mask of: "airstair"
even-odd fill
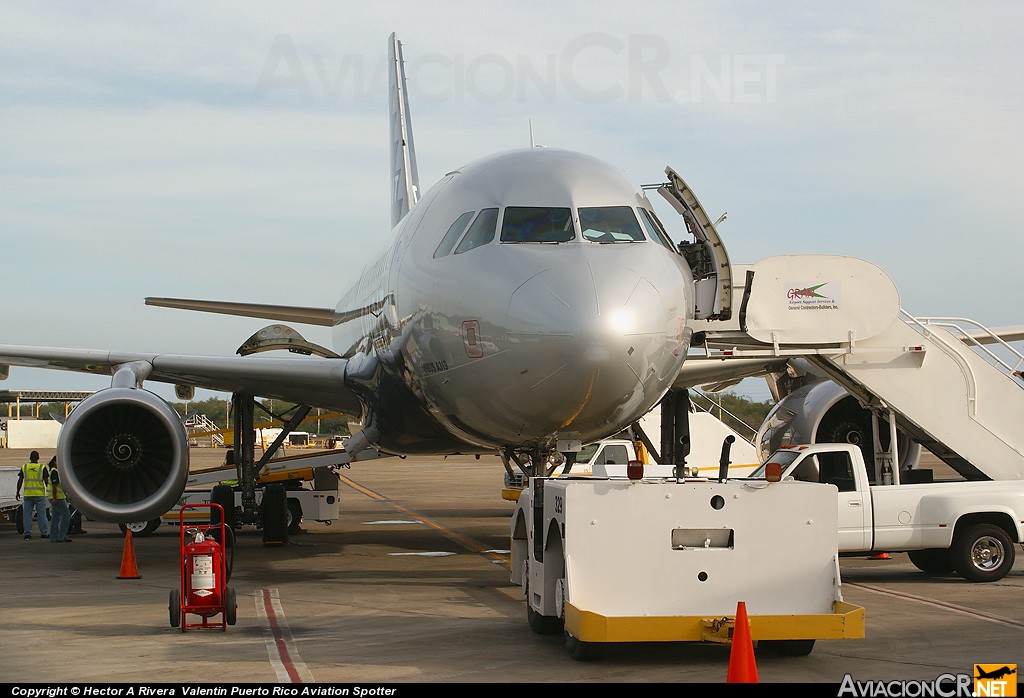
[[[901,429],[967,479],[1024,479],[1024,383],[1021,376],[1024,356],[997,335],[965,318],[915,318],[900,308],[898,291],[890,278],[878,267],[860,259],[822,255],[794,255],[768,258],[750,267],[742,281],[742,301],[730,327],[728,323],[707,323],[704,359],[764,359],[766,364],[788,357],[804,356],[876,414]],[[890,456],[896,445],[888,444]]]

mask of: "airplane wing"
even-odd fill
[[[701,355],[690,355],[684,362],[673,384],[673,389],[680,390],[699,387],[712,392],[717,392],[737,384],[744,378],[762,376],[772,373],[777,373],[785,370],[788,358],[775,357],[757,358],[730,358],[726,359]]]
[[[1011,327],[995,328],[987,332],[980,332],[970,333],[966,336],[978,343],[987,345],[1002,342],[1011,342],[1024,340],[1024,326],[1013,326]]]
[[[118,366],[142,361],[153,367],[145,379],[226,392],[245,392],[261,397],[272,398],[333,409],[350,414],[360,414],[359,402],[343,380],[347,360],[339,358],[303,357],[235,357],[117,352],[96,350],[0,345],[0,364],[39,368],[55,369],[112,376]]]

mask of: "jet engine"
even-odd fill
[[[780,400],[769,413],[759,430],[755,442],[762,462],[776,449],[786,446],[815,443],[846,443],[860,446],[866,463],[870,466],[874,461],[874,434],[871,413],[843,388],[831,380],[817,379],[794,390]],[[897,430],[897,458],[901,469],[914,468],[920,455],[920,445],[901,430]],[[879,419],[880,441],[884,447],[889,444],[889,427],[884,419]]]
[[[168,403],[156,395],[140,388],[112,387],[96,393],[80,403],[63,425],[58,442],[58,459],[61,481],[75,507],[95,520],[121,523],[156,519],[170,510],[182,493],[189,472],[189,455],[187,437],[179,415]]]

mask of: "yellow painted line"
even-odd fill
[[[339,475],[339,482],[344,483],[356,491],[392,508],[433,529],[439,533],[472,553],[479,554],[496,563],[510,569],[509,555],[497,552],[482,543],[455,531],[439,523],[392,500],[385,496],[357,483],[345,476]]]

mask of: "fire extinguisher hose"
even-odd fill
[[[226,564],[226,574],[225,585],[230,580],[233,568],[235,546],[235,542],[233,530],[230,526],[225,525],[226,534],[224,543]]]

